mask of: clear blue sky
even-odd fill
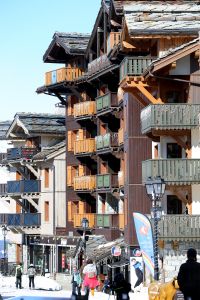
[[[46,95],[37,95],[35,92],[38,87],[44,85],[44,76],[45,72],[60,67],[60,65],[49,64],[43,63],[43,55],[51,42],[54,31],[66,32],[91,33],[101,4],[101,0],[5,0],[0,0],[0,35],[1,39],[0,46],[0,101],[1,105],[0,114],[0,121],[8,120],[12,120],[16,112],[36,112],[40,113],[45,112],[52,113],[55,109],[55,103],[59,102],[56,98]]]

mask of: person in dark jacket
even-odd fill
[[[179,271],[177,279],[178,280],[178,284],[180,289],[184,295],[184,299],[187,300],[199,300],[200,298],[200,263],[197,262],[197,252],[195,249],[191,248],[187,250],[187,261],[181,265]]]
[[[114,281],[112,285],[111,284],[111,288],[116,294],[116,300],[130,300],[129,293],[131,290],[131,284],[127,282],[124,278],[124,275],[121,273],[117,273],[114,278]]]
[[[21,290],[22,286],[22,272],[23,274],[22,267],[22,263],[20,263],[16,268],[15,277],[16,275],[16,288],[20,288]]]

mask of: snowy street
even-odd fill
[[[49,278],[42,276],[35,276],[35,290],[30,290],[28,286],[28,279],[26,275],[23,275],[22,282],[22,289],[16,289],[15,284],[15,277],[0,277],[0,293],[3,299],[21,299],[19,300],[28,299],[40,300],[43,299],[45,300],[50,299],[60,299],[60,300],[64,299],[66,300],[71,298],[71,291],[62,289],[61,285],[55,281]],[[100,292],[95,292],[94,296],[90,295],[88,300],[114,300],[114,296],[110,295]],[[147,292],[147,288],[143,288],[142,292],[134,293],[130,293],[130,300],[148,300]]]

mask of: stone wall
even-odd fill
[[[164,277],[164,281],[167,282],[169,281],[177,275],[181,264],[187,260],[187,249],[191,248],[195,248],[197,251],[197,259],[200,263],[200,242],[186,242],[175,241],[171,242],[165,242],[164,244],[164,248],[160,250],[160,257],[163,257],[163,270],[161,270]]]

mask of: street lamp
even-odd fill
[[[3,274],[6,275],[7,271],[6,256],[7,256],[6,253],[7,255],[6,250],[6,236],[8,232],[8,229],[6,225],[3,225],[2,229],[2,233],[4,238],[4,262],[3,266],[4,266],[3,270]]]
[[[86,262],[86,230],[89,226],[89,222],[87,218],[84,217],[81,222],[83,230],[83,240],[84,256],[84,262]]]
[[[165,192],[165,184],[164,179],[163,179],[159,176],[158,176],[153,179],[150,176],[145,183],[146,189],[147,194],[152,202],[152,215],[154,222],[153,221],[154,226],[153,231],[153,235],[154,255],[154,278],[155,280],[159,280],[159,276],[158,255],[158,221],[160,217],[161,205],[161,199],[163,196]]]

